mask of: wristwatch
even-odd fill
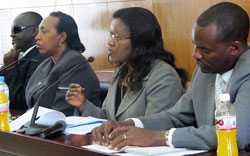
[[[169,141],[168,143],[169,137],[169,130],[168,130],[165,132],[166,144],[167,145],[169,146]]]

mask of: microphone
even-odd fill
[[[47,128],[46,128],[43,130],[42,131],[39,135],[40,138],[46,138],[51,137],[62,132],[64,132],[64,131],[67,127],[67,125],[65,121],[60,120],[58,121],[53,125]]]
[[[250,143],[245,146],[245,150],[246,152],[250,152]]]
[[[94,62],[95,58],[94,60],[94,57],[90,56],[87,60],[87,62],[91,63]]]
[[[0,72],[3,72],[4,71],[15,64],[20,62],[23,61],[27,61],[38,62],[38,60],[32,59],[21,59],[17,60],[4,67],[0,69]]]
[[[35,124],[36,117],[38,112],[39,104],[41,97],[50,89],[57,84],[64,78],[69,75],[83,64],[83,63],[88,62],[92,62],[94,61],[94,57],[90,56],[87,60],[80,63],[67,72],[60,78],[57,80],[51,85],[44,90],[42,92],[39,96],[36,103],[35,103],[33,112],[32,117],[30,123],[25,132],[26,135],[35,135],[41,132],[41,130],[45,127],[41,127],[41,125]]]

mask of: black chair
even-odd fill
[[[104,82],[100,81],[100,90],[101,88],[100,94],[100,98],[102,102],[102,104],[105,99],[106,98],[109,86],[109,82]]]
[[[100,94],[100,98],[103,104],[104,99],[106,98],[110,82],[110,81],[112,78],[114,71],[113,69],[103,69],[105,70],[101,70],[95,71],[95,72],[100,82],[100,87],[101,91]]]

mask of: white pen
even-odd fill
[[[69,90],[71,88],[69,87],[58,87],[59,90]],[[84,89],[86,88],[82,88],[82,91],[86,90]]]

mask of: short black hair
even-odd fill
[[[34,25],[38,27],[41,22],[43,19],[41,15],[39,13],[31,11],[29,11],[27,12],[22,13],[18,16],[23,16],[24,18],[24,16],[29,19],[30,19],[29,22],[31,23],[28,23]]]
[[[58,33],[65,32],[66,32],[67,35],[66,42],[69,48],[82,52],[86,51],[84,46],[81,42],[79,37],[77,24],[76,23],[74,19],[71,16],[59,11],[56,12],[51,12],[49,16],[55,17],[59,18],[59,21],[56,27]]]
[[[233,3],[229,2],[223,2],[215,5],[211,7],[201,14],[197,20],[197,25],[201,27],[205,27],[213,24],[217,27],[218,37],[224,41],[231,41],[238,40],[242,42],[247,43],[247,39],[249,34],[249,18],[247,13],[244,9],[237,5]]]

